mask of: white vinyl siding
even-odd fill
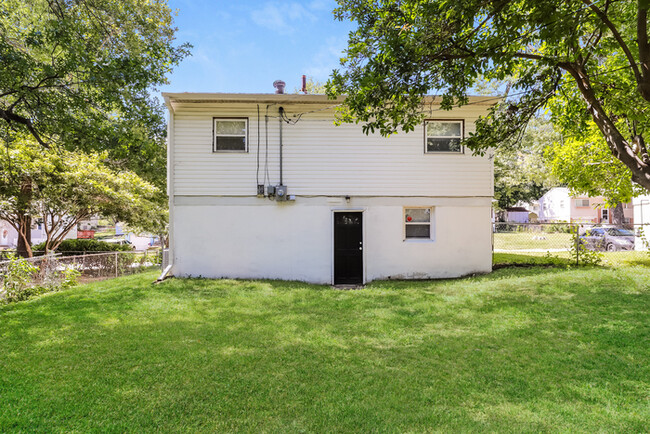
[[[337,126],[333,124],[334,110],[323,111],[324,104],[289,104],[282,105],[290,118],[297,113],[319,110],[313,113],[307,113],[294,125],[283,124],[283,181],[292,195],[363,196],[431,196],[454,197],[491,197],[493,193],[492,163],[488,155],[482,157],[474,156],[469,150],[464,153],[441,153],[434,156],[424,156],[422,146],[424,131],[423,123],[411,133],[400,132],[388,138],[376,134],[364,135],[360,125],[348,124]],[[279,125],[276,117],[268,122],[268,167],[269,179],[265,179],[265,111],[263,106],[258,120],[256,103],[196,103],[176,105],[173,120],[173,194],[193,196],[255,196],[257,182],[267,185],[279,183]],[[211,153],[214,117],[248,117],[248,153]],[[454,119],[464,118],[467,132],[472,131],[476,117],[487,113],[487,106],[473,105],[451,111]],[[277,107],[275,112],[269,111],[269,116],[277,116]],[[261,167],[257,168],[258,148]]]

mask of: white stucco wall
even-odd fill
[[[363,211],[364,261],[365,282],[381,279],[446,278],[491,271],[490,199],[378,198],[352,198],[348,204],[341,198],[301,198],[292,203],[277,203],[267,199],[249,198],[184,198],[176,198],[173,220],[175,244],[173,252],[173,274],[179,276],[288,279],[325,284],[333,284],[333,213],[337,210]],[[403,206],[433,206],[433,240],[403,240]]]

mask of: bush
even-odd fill
[[[48,267],[47,260],[40,263],[40,267],[33,263],[27,260],[14,255],[9,255],[7,261],[2,264],[0,278],[0,303],[8,303],[22,301],[38,295],[71,287],[77,283],[77,279],[80,275],[79,271],[71,267],[62,268],[55,260],[53,266]]]
[[[132,251],[132,247],[129,245],[123,245],[92,239],[69,239],[63,241],[56,250],[57,253],[60,253],[64,256],[82,255],[88,253],[95,253],[113,251]],[[43,255],[45,250],[45,243],[41,243],[33,246],[36,255]]]

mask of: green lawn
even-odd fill
[[[512,265],[572,265],[576,263],[575,252],[525,252],[519,253],[513,252],[497,252],[493,253],[493,263],[496,268]],[[619,251],[617,252],[598,252],[602,262],[602,267],[619,267],[642,266],[650,266],[650,253],[642,251]]]
[[[378,282],[362,290],[344,291],[306,284],[268,281],[169,280],[154,286],[152,273],[90,284],[0,308],[0,431],[131,432],[241,431],[256,432],[484,431],[647,432],[650,418],[650,267],[556,269],[536,267],[498,270],[490,275],[456,280],[413,282]]]
[[[519,250],[542,249],[569,249],[573,243],[573,235],[566,233],[523,232],[502,232],[493,234],[494,248],[497,250]]]

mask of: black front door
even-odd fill
[[[363,284],[363,273],[362,216],[362,212],[336,212],[334,215],[334,284]]]

